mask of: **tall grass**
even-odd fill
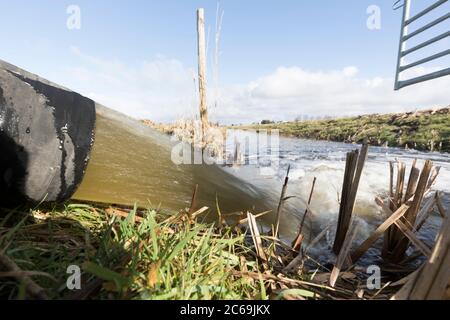
[[[30,277],[46,290],[51,298],[79,297],[97,281],[99,285],[91,292],[85,292],[89,298],[132,299],[259,299],[261,286],[259,282],[235,276],[232,271],[258,272],[258,261],[244,258],[252,255],[251,250],[245,243],[245,236],[230,228],[223,228],[219,235],[215,226],[183,220],[174,223],[172,218],[164,221],[156,211],[147,211],[139,217],[136,210],[129,211],[127,218],[108,215],[108,210],[93,207],[89,205],[70,204],[62,208],[54,208],[46,212],[37,210],[29,212],[12,211],[5,217],[0,220],[0,247],[3,253],[15,261],[22,270],[38,270],[38,273],[29,272]],[[22,284],[12,278],[4,277],[0,275],[0,296],[4,298],[22,299],[27,297]],[[71,265],[77,265],[81,267],[83,274],[81,293],[73,292],[66,288],[67,267]]]
[[[61,207],[29,210],[0,210],[0,299],[29,299],[47,297],[51,299],[130,299],[183,300],[236,299],[240,300],[291,299],[359,299],[364,281],[358,276],[352,273],[352,280],[343,279],[334,289],[326,285],[330,271],[305,254],[300,254],[270,235],[261,234],[258,251],[254,246],[255,240],[251,232],[247,230],[246,218],[227,225],[222,216],[220,225],[200,222],[199,211],[195,213],[182,212],[168,216],[154,210],[108,208],[84,204],[68,204]],[[67,287],[68,266],[79,266],[81,271],[81,289],[73,291]],[[365,298],[386,299],[386,294],[366,292]],[[317,264],[317,268],[307,270],[303,268],[306,261]],[[256,216],[250,215],[254,230]],[[31,281],[34,289],[30,289]]]

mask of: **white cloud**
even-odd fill
[[[360,70],[353,65],[340,70],[312,71],[295,66],[277,68],[274,72],[246,84],[222,87],[217,108],[211,108],[212,118],[224,122],[241,123],[259,121],[263,119],[286,120],[293,119],[301,114],[320,115],[352,115],[356,114],[400,112],[432,107],[447,106],[449,101],[450,76],[397,91],[393,91],[394,79],[381,77],[367,78],[360,76]],[[83,66],[66,70],[70,75],[72,88],[112,108],[138,118],[147,118],[159,121],[169,121],[195,114],[198,98],[193,79],[194,69],[184,66],[180,61],[159,55],[152,60],[138,63],[134,66],[127,65],[117,60],[105,60],[86,55],[77,48],[72,46],[71,50],[81,61]],[[418,68],[405,76],[411,77],[431,71],[423,68]],[[211,100],[210,105],[215,105]]]
[[[151,61],[142,61],[133,66],[127,65],[118,60],[104,60],[85,54],[77,47],[71,47],[71,52],[80,60],[82,67],[76,67],[66,68],[65,72],[69,75],[70,87],[107,106],[134,117],[161,120],[169,120],[176,117],[190,116],[195,104],[196,95],[192,75],[194,70],[184,67],[180,61],[173,59],[169,59],[159,54]]]
[[[352,77],[356,75],[359,71],[357,67],[353,66],[351,66],[343,69],[343,75],[346,77]]]
[[[244,119],[233,118],[228,120],[241,122],[265,119],[286,120],[293,119],[300,114],[321,115],[331,115],[335,116],[374,113],[385,113],[411,111],[418,109],[447,106],[450,102],[449,92],[450,84],[450,77],[443,78],[405,88],[399,91],[393,91],[394,83],[393,78],[384,78],[380,77],[368,78],[358,77],[358,68],[351,66],[341,70],[323,71],[310,71],[297,67],[280,67],[273,73],[257,80],[248,85],[246,93],[238,93],[235,99],[225,103],[241,103],[243,108],[247,109]],[[434,71],[429,69],[419,68],[404,76],[413,77]],[[221,115],[226,117],[226,111]]]

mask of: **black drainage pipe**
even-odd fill
[[[0,60],[0,206],[7,207],[26,202],[62,202],[70,199],[81,182],[88,163],[90,151],[94,140],[94,133],[96,117],[95,102],[76,93],[47,81],[5,62]]]

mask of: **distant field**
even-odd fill
[[[340,142],[359,143],[368,138],[371,145],[381,146],[386,144],[391,147],[406,147],[424,151],[435,151],[450,152],[450,108],[443,108],[443,109],[432,111],[423,111],[412,113],[405,113],[381,115],[368,115],[349,118],[326,120],[278,123],[259,125],[241,126],[238,128],[247,129],[279,129],[281,134],[291,136],[308,139],[325,140]]]

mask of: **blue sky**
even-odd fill
[[[392,10],[392,0],[335,0],[313,1],[288,0],[274,1],[252,0],[221,0],[220,5],[224,12],[220,45],[219,82],[214,84],[211,63],[213,48],[217,1],[152,0],[110,1],[0,0],[0,10],[2,14],[0,33],[0,58],[61,84],[135,117],[146,117],[167,122],[185,114],[184,109],[196,109],[195,92],[191,74],[196,68],[196,7],[206,8],[206,25],[210,28],[209,47],[209,81],[219,93],[213,93],[209,103],[218,105],[217,119],[225,122],[254,121],[269,117],[286,120],[300,114],[348,114],[381,111],[391,112],[449,104],[441,92],[428,92],[449,84],[443,80],[437,80],[438,86],[423,85],[419,97],[407,98],[417,90],[406,89],[397,95],[392,91],[398,45],[401,12]],[[334,92],[325,88],[321,95],[330,95],[314,106],[314,95],[305,100],[301,90],[311,89],[319,93],[334,80],[340,82],[341,76],[348,80],[350,85],[336,88],[336,92],[350,91],[351,97],[338,97],[338,101],[348,108],[331,108]],[[381,80],[390,103],[378,98],[384,91],[377,89],[371,101],[355,97],[363,83],[378,87]],[[81,30],[69,30],[66,26],[68,15],[65,11],[69,5],[77,5],[81,10]],[[381,30],[369,30],[365,24],[369,16],[366,11],[370,5],[377,5],[381,10]],[[297,82],[291,90],[300,92],[298,96],[275,88]],[[448,48],[449,43],[447,38],[441,46]],[[446,24],[440,28],[448,30],[450,26]]]

